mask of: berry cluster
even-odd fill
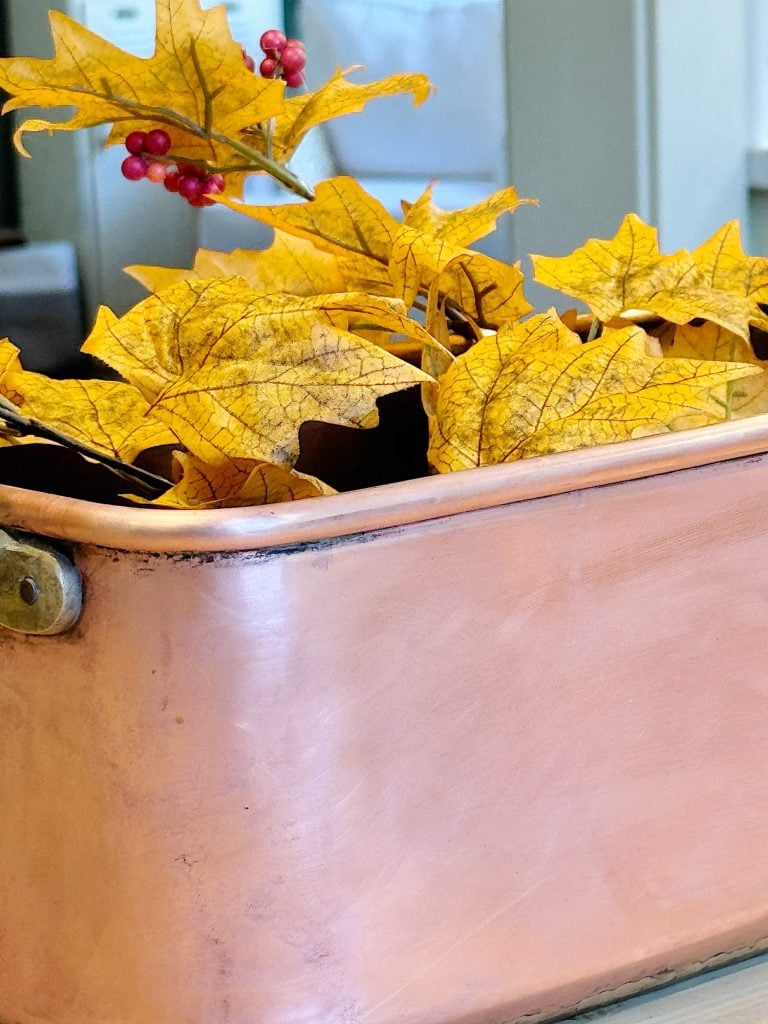
[[[194,207],[212,206],[215,202],[210,196],[221,194],[225,187],[224,175],[217,173],[209,174],[206,166],[182,162],[177,165],[166,159],[172,145],[171,136],[163,129],[158,128],[148,132],[136,131],[129,134],[124,143],[130,155],[123,161],[121,169],[124,177],[132,182],[144,179],[158,183],[162,182],[168,191],[178,193]]]
[[[304,84],[304,71],[306,64],[306,50],[302,41],[295,38],[287,38],[284,33],[276,29],[270,29],[263,33],[260,40],[260,46],[265,56],[258,68],[260,75],[265,78],[282,78],[289,87],[297,88]],[[255,60],[243,49],[243,58],[249,70],[255,71]]]

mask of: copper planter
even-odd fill
[[[0,524],[69,542],[85,582],[84,614],[74,630],[54,638],[0,631],[0,1021],[7,1024],[495,1024],[554,1016],[765,945],[768,938],[768,556],[768,421],[763,416],[741,423],[266,509],[193,514],[129,511],[0,487]]]

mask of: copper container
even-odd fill
[[[72,631],[54,638],[0,632],[0,1020],[5,1024],[496,1024],[553,1017],[764,946],[768,937],[768,556],[768,420],[745,422],[270,508],[189,514],[111,508],[0,487],[0,523],[69,542],[86,584],[83,617]]]

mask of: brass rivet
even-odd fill
[[[26,577],[19,583],[19,594],[22,600],[26,605],[31,606],[35,605],[40,600],[40,589],[36,581],[31,577]]]

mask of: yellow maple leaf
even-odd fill
[[[704,318],[748,340],[751,305],[743,295],[713,287],[705,279],[692,254],[684,250],[669,256],[659,253],[657,231],[631,212],[626,216],[613,240],[591,239],[567,257],[532,256],[537,281],[584,301],[601,321],[607,321],[635,310],[649,311],[677,324],[685,324],[697,318]]]
[[[3,394],[2,385],[4,377],[10,372],[17,372],[22,369],[19,357],[19,350],[12,344],[8,338],[1,338],[0,343],[0,398]],[[8,426],[0,419],[0,448],[16,444],[19,440],[13,428]]]
[[[316,188],[316,198],[311,203],[252,206],[222,200],[225,204],[273,227],[309,240],[319,249],[335,256],[346,281],[377,294],[393,294],[410,306],[418,293],[427,291],[436,275],[455,292],[453,296],[467,314],[484,326],[494,326],[519,317],[532,309],[522,294],[523,278],[518,264],[508,265],[396,221],[376,199],[370,195],[352,178],[341,176],[319,183]],[[456,211],[458,225],[462,211]]]
[[[428,77],[417,73],[398,73],[381,80],[368,83],[355,83],[348,81],[346,76],[357,68],[338,69],[332,77],[317,90],[289,98],[274,122],[271,137],[271,148],[275,159],[284,162],[288,160],[310,130],[330,120],[361,111],[371,100],[410,93],[413,97],[414,105],[419,105],[430,95],[431,87]],[[267,143],[263,132],[252,130],[249,134],[255,146],[267,153]]]
[[[183,281],[197,278],[200,276],[195,269],[175,268],[151,265],[132,265],[124,268],[124,272],[144,286],[150,292],[155,293]]]
[[[7,340],[0,343],[0,395],[8,399],[25,415],[42,423],[95,450],[130,463],[145,449],[161,445],[178,443],[178,438],[166,425],[151,415],[148,401],[132,385],[122,382],[95,380],[54,380],[40,374],[23,370],[18,360],[18,350]],[[109,320],[103,316],[100,322],[104,330],[109,328]]]
[[[379,201],[372,196],[352,177],[340,176],[318,183],[315,189],[315,198],[312,202],[257,206],[221,199],[222,204],[274,228],[308,240],[321,251],[335,256],[346,278],[389,287],[388,265],[393,241],[400,225]]]
[[[429,289],[425,321],[425,328],[434,337],[438,345],[424,346],[421,352],[421,367],[433,380],[422,385],[422,404],[428,416],[435,415],[439,388],[437,381],[448,369],[455,359],[451,350],[451,339],[444,309],[445,298],[440,291],[436,280]]]
[[[757,359],[751,345],[736,335],[710,323],[699,326],[683,326],[664,333],[660,340],[664,353],[672,357],[697,360],[724,361],[755,365],[761,369],[762,373],[737,381],[730,381],[715,393],[722,403],[726,419],[741,419],[749,416],[768,412],[768,362]]]
[[[122,141],[130,131],[165,125],[173,139],[173,154],[189,160],[202,160],[215,167],[248,165],[241,136],[246,128],[280,113],[284,103],[284,84],[250,73],[243,62],[240,45],[232,39],[223,5],[204,12],[198,0],[156,0],[157,28],[155,54],[146,60],[125,52],[58,11],[49,13],[56,55],[51,59],[17,57],[0,59],[0,87],[10,93],[5,112],[35,106],[46,108],[76,108],[68,119],[60,122],[35,118],[23,121],[16,134],[17,146],[27,155],[22,140],[25,132],[66,131],[107,123],[115,124],[110,142]],[[235,171],[227,176],[228,187],[235,191],[244,177]]]
[[[316,478],[296,471],[288,467],[249,459],[229,459],[210,465],[186,453],[176,452],[174,456],[182,471],[181,480],[171,489],[150,503],[135,497],[138,502],[179,509],[213,509],[263,505],[336,493],[333,489]]]
[[[517,190],[512,185],[497,192],[470,207],[454,211],[441,210],[434,202],[432,197],[434,188],[431,184],[421,197],[413,204],[403,201],[404,224],[442,241],[458,247],[468,247],[494,230],[500,216],[505,213],[513,213],[520,205],[529,204],[538,205],[538,200],[519,197]]]
[[[189,279],[239,276],[254,290],[269,292],[278,291],[296,295],[315,295],[342,292],[347,288],[347,282],[334,256],[321,251],[307,240],[276,231],[272,245],[264,250],[249,250],[241,249],[226,253],[203,249],[198,250],[192,270],[181,270],[142,266],[127,267],[126,271],[151,291],[156,292],[176,282]]]
[[[11,342],[7,337],[0,339],[0,385],[8,374],[22,372],[22,365],[20,359],[20,350],[15,346]]]
[[[389,273],[395,295],[411,307],[419,294],[437,280],[441,289],[458,303],[462,310],[482,327],[494,327],[519,318],[532,310],[523,293],[524,280],[519,264],[505,264],[480,253],[465,249],[403,224],[393,240],[389,265]]]
[[[367,428],[378,423],[377,397],[424,382],[428,376],[351,332],[358,321],[370,322],[428,343],[432,341],[420,326],[407,318],[402,303],[354,293],[312,297],[257,293],[238,278],[183,281],[145,300],[105,330],[103,320],[82,349],[104,360],[141,391],[150,404],[154,415],[166,422],[192,454],[212,465],[226,458],[246,458],[291,465],[298,455],[298,431],[307,419]]]
[[[768,301],[768,258],[747,256],[743,250],[739,221],[733,220],[723,225],[713,236],[691,253],[707,286],[716,291],[727,292],[747,299],[751,305],[750,322],[764,330],[768,329],[768,318],[758,304]]]
[[[583,345],[552,310],[486,337],[457,359],[440,380],[436,414],[431,421],[429,458],[434,469],[443,472],[506,462],[723,420],[723,406],[711,395],[714,388],[729,381],[761,372],[755,366],[662,357],[649,354],[649,338],[641,328],[633,326],[607,331],[597,340]]]

